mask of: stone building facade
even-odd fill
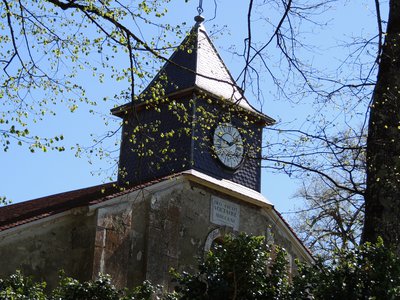
[[[248,102],[236,84],[211,42],[202,24],[202,19],[198,16],[195,25],[190,33],[136,103],[130,103],[112,110],[113,114],[122,117],[123,123],[119,178],[115,182],[50,196],[0,208],[0,277],[12,273],[17,269],[45,280],[53,287],[57,281],[58,271],[63,269],[67,275],[83,280],[93,279],[100,273],[110,274],[118,287],[134,286],[147,279],[157,284],[170,285],[169,268],[190,271],[210,248],[213,242],[224,234],[243,232],[256,235],[264,235],[270,243],[275,243],[287,248],[290,270],[294,269],[292,261],[296,258],[310,263],[314,259],[272,204],[260,193],[261,177],[261,144],[262,128],[274,122],[271,118],[254,109]],[[162,74],[170,80],[163,83],[163,99],[156,115],[148,95],[158,84]],[[136,130],[146,130],[146,140],[153,141],[144,149],[152,149],[151,154],[136,151],[143,138]],[[185,109],[185,123],[176,122],[183,117],[174,109],[170,109],[171,103]],[[163,141],[159,136],[171,133],[169,141]],[[157,130],[147,131],[152,123],[157,123]],[[204,118],[204,112],[213,113],[210,118]]]

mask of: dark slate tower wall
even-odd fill
[[[146,182],[188,169],[191,169],[191,150],[192,130],[191,125],[192,115],[192,111],[188,100],[184,105],[185,109],[177,109],[171,108],[170,102],[161,104],[154,106],[144,106],[136,112],[131,112],[124,117],[124,123],[122,133],[122,141],[120,151],[119,170],[118,181],[120,185],[135,185]]]
[[[229,105],[230,107],[220,105],[217,101],[198,99],[196,103],[195,126],[195,134],[198,138],[194,140],[194,169],[219,179],[227,179],[260,192],[261,188],[261,154],[262,132],[263,125],[255,117],[248,113],[242,111],[236,106]],[[239,168],[235,170],[230,169],[224,166],[214,154],[213,145],[213,136],[216,126],[220,123],[224,123],[228,121],[240,130],[245,146],[245,156]],[[207,117],[203,119],[204,113],[206,111]]]

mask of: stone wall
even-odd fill
[[[64,270],[66,274],[80,280],[87,280],[91,278],[93,257],[95,225],[95,217],[87,215],[77,210],[72,213],[55,217],[51,217],[46,220],[40,220],[35,222],[20,226],[0,236],[0,276],[4,276],[13,273],[18,269],[23,271],[27,275],[33,275],[38,280],[46,280],[50,288],[54,287],[58,280],[59,270]]]
[[[294,238],[284,223],[273,215],[271,209],[254,205],[189,180],[182,175],[180,178],[162,182],[146,189],[129,193],[91,207],[73,210],[66,214],[52,217],[33,223],[20,226],[0,235],[0,275],[4,276],[20,269],[25,273],[47,281],[52,288],[58,280],[58,270],[64,269],[67,275],[83,280],[95,278],[99,272],[110,274],[118,287],[138,285],[146,279],[156,284],[162,284],[167,288],[172,288],[169,272],[171,267],[181,271],[193,271],[214,240],[226,233],[244,232],[255,235],[265,235],[269,241],[284,246],[290,254],[291,261],[297,257],[304,260],[304,250],[294,247]]]
[[[144,278],[156,283],[166,286],[171,285],[169,273],[170,268],[174,268],[180,271],[192,271],[197,264],[198,259],[203,257],[213,239],[229,232],[245,232],[249,234],[267,236],[269,240],[285,247],[289,253],[290,261],[297,257],[304,261],[304,253],[300,253],[293,246],[293,237],[288,236],[287,229],[281,227],[265,209],[252,205],[197,184],[186,181],[166,190],[154,193],[146,199],[148,214],[147,222],[146,231],[139,236],[146,238],[141,239],[141,246],[132,244],[131,262],[129,266],[130,270],[137,270],[138,263],[146,272]],[[240,207],[240,212],[238,216],[238,231],[227,225],[216,224],[211,221],[212,198],[219,199]],[[132,278],[136,282],[140,280]],[[133,233],[136,237],[138,232]],[[131,276],[135,273],[130,271]],[[140,273],[136,271],[136,276]],[[142,202],[141,207],[145,206]]]

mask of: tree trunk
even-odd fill
[[[362,241],[375,241],[378,236],[382,237],[387,245],[393,245],[400,255],[400,0],[390,0],[390,6],[387,32],[381,54],[376,86],[374,90],[370,113],[367,144],[367,185],[365,199],[365,220]]]

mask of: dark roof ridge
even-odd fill
[[[101,197],[104,197],[115,192],[117,188],[115,182],[108,183],[84,188],[71,191],[55,194],[26,201],[0,207],[0,231],[4,229],[3,227],[24,220],[28,220],[32,218],[36,219],[39,216],[44,214],[48,215],[58,213],[79,206],[84,205],[91,200]]]
[[[117,182],[112,182],[89,187],[47,196],[27,201],[0,207],[0,232],[4,230],[8,229],[66,211],[72,209],[100,203],[131,192],[145,188],[159,182],[176,177],[184,173],[181,172],[170,175],[137,185],[128,187],[117,186]]]

